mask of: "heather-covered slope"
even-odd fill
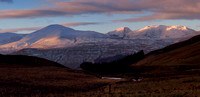
[[[146,58],[145,59],[141,61],[136,64],[133,64],[134,67],[134,65],[141,66],[139,65],[144,66],[142,65],[149,66],[159,66],[157,65],[164,66],[182,65],[200,65],[200,36],[198,35],[188,40],[178,43],[171,45],[159,50],[154,51],[148,54]]]
[[[56,97],[65,96],[67,97],[72,96],[77,96],[81,93],[93,89],[98,88],[115,81],[106,80],[98,78],[96,76],[88,74],[85,72],[77,70],[73,70],[65,67],[57,63],[53,62],[43,59],[34,57],[22,56],[14,56],[0,55],[0,97],[45,97],[52,96]]]
[[[198,74],[200,71],[200,36],[196,36],[186,41],[185,41],[171,45],[162,49],[154,51],[146,55],[146,58],[134,64],[132,64],[132,71],[136,73],[141,76],[148,77],[166,76],[173,75],[187,75]]]

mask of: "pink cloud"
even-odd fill
[[[49,0],[45,3],[49,3],[52,5],[49,7],[33,9],[15,10],[1,10],[0,13],[0,19],[7,18],[34,18],[39,17],[60,16],[72,15],[85,14],[91,14],[98,13],[113,14],[117,13],[124,14],[136,14],[144,12],[152,12],[155,14],[151,15],[137,18],[133,18],[121,20],[114,20],[117,21],[131,21],[129,22],[136,21],[145,21],[159,19],[199,19],[200,13],[200,1],[198,0],[77,0],[65,1]]]
[[[119,21],[130,22],[147,21],[151,20],[168,19],[184,19],[188,20],[195,19],[200,19],[200,1],[198,0],[147,0],[139,0],[141,1],[137,4],[142,5],[143,3],[143,9],[147,11],[153,12],[153,14],[151,15],[141,17],[137,18],[132,18],[120,20],[113,20],[118,22]]]
[[[41,17],[58,16],[72,15],[81,14],[87,14],[92,13],[90,14],[97,13],[105,13],[124,12],[134,13],[134,12],[138,13],[138,11],[136,9],[135,11],[128,8],[128,7],[122,5],[128,4],[131,5],[127,2],[132,1],[130,0],[124,1],[122,4],[122,1],[124,0],[117,0],[113,1],[107,0],[75,0],[71,1],[56,1],[58,2],[53,1],[48,1],[52,3],[53,2],[53,6],[52,4],[51,7],[42,8],[32,9],[14,10],[1,10],[0,13],[0,17],[1,19],[8,18],[28,18]],[[117,2],[121,2],[121,3],[117,3]]]
[[[62,23],[59,25],[68,26],[77,26],[90,25],[100,24],[101,23],[93,22],[75,22],[73,23]]]

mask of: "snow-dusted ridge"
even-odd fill
[[[197,35],[200,34],[196,31],[191,29],[186,27],[187,26],[178,26],[180,25],[174,26],[157,25],[150,25],[152,26],[147,26],[141,29],[133,31],[131,30],[127,27],[123,27],[107,33],[109,34],[107,35],[110,35],[110,37],[120,38],[127,39],[152,39],[156,40],[165,39],[172,39],[185,38]]]
[[[108,32],[107,34],[112,38],[125,38],[128,33],[132,32],[132,30],[130,28],[126,27],[123,27],[119,28],[113,31]]]
[[[19,34],[8,32],[4,32],[6,33],[0,33],[0,45],[3,45],[9,43],[14,42],[19,40],[25,36],[27,35],[25,34]]]
[[[180,25],[174,26],[170,26],[159,25],[155,25],[151,26],[148,26],[144,28],[132,32],[133,35],[130,34],[130,37],[133,38],[140,38],[145,39],[143,38],[148,39],[148,38],[151,39],[171,39],[182,38],[194,36],[200,33],[195,32],[197,31],[191,29],[184,26],[178,26]]]

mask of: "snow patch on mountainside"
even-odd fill
[[[2,45],[13,42],[17,41],[23,38],[26,34],[19,34],[8,32],[4,32],[6,33],[0,33],[0,45]]]
[[[132,30],[127,27],[122,27],[120,28],[119,28],[113,31],[108,32],[107,34],[113,38],[125,38],[128,33],[132,31]]]

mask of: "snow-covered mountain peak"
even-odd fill
[[[125,36],[129,33],[133,31],[129,28],[127,27],[122,27],[120,28],[119,28],[113,31],[107,33],[108,35],[114,38],[122,38],[127,37]]]
[[[158,29],[162,30],[166,28],[168,26],[160,25],[149,25],[151,26],[147,26],[141,29],[137,30],[137,32],[141,31],[152,30],[158,30]]]
[[[55,32],[59,31],[60,32],[64,31],[67,32],[74,31],[74,29],[60,25],[56,24],[52,24],[54,25],[50,25],[38,31],[42,32],[40,31],[49,32]]]
[[[8,44],[0,45],[0,49],[3,49],[4,51],[24,49],[25,48],[35,48],[46,49],[57,48],[66,47],[78,44],[79,43],[95,41],[100,38],[105,38],[108,36],[97,32],[91,31],[82,31],[76,30],[60,25],[51,25],[34,32],[27,35],[22,38],[20,38],[20,40],[13,42],[9,42]]]
[[[187,28],[186,26],[182,26],[178,25],[172,26],[158,25],[150,25],[152,26],[147,26],[141,29],[137,30],[139,32],[140,31],[153,30],[160,30],[167,31],[174,30],[172,31],[177,30],[187,31],[190,30],[191,32],[192,29]],[[195,30],[193,30],[193,31],[194,31]]]
[[[174,26],[156,25],[151,25],[153,26],[148,26],[146,27],[133,32],[133,34],[131,35],[129,35],[129,37],[134,38],[150,39],[173,39],[186,37],[190,37],[199,34],[197,33],[196,32],[196,31],[186,27],[187,26],[182,26],[178,25]]]
[[[121,27],[119,28],[114,31],[123,32],[130,32],[131,31],[130,28],[126,27]]]
[[[66,27],[62,25],[57,24],[54,24],[50,25],[44,28],[51,28],[64,29],[64,28],[67,29],[65,28],[72,29],[67,27]]]
[[[182,26],[178,25],[176,26],[168,26],[166,29],[167,31],[172,30],[188,30],[190,29],[185,26]]]

